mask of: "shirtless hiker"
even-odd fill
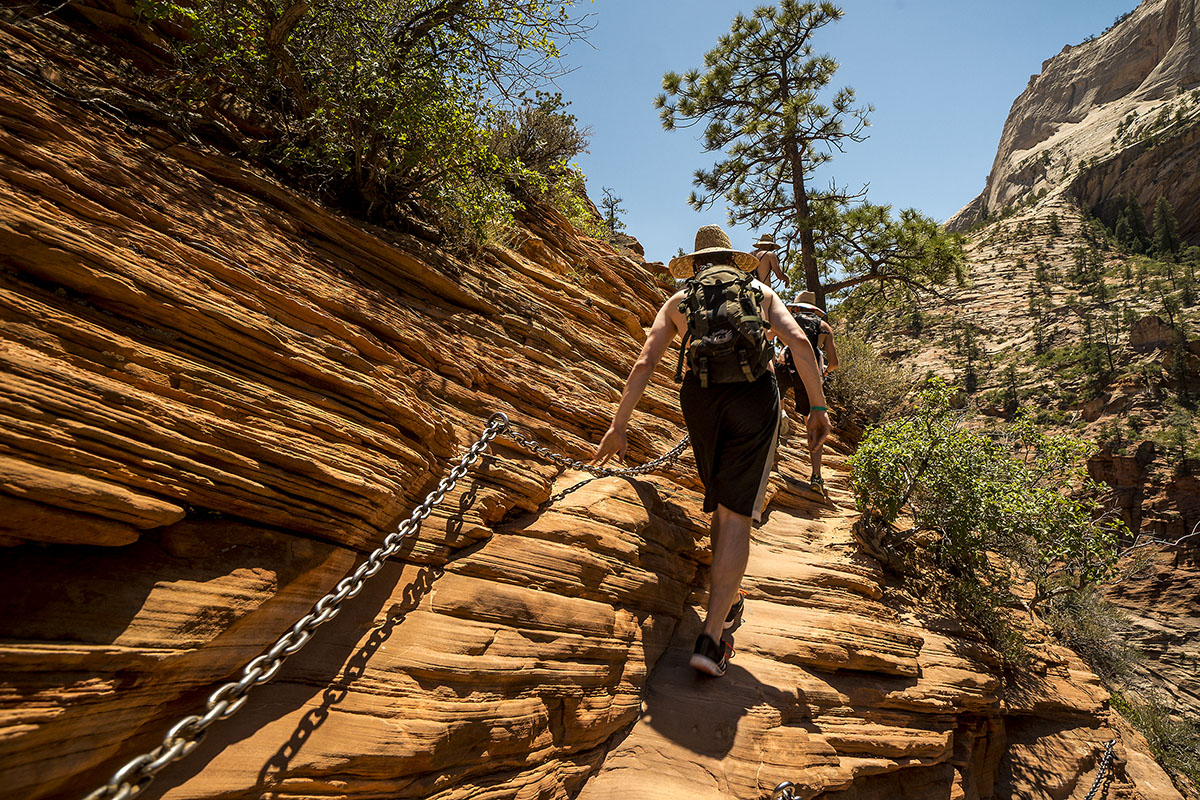
[[[779,393],[770,355],[757,376],[745,366],[733,377],[710,370],[706,360],[699,370],[691,363],[680,389],[680,401],[700,476],[705,487],[704,512],[712,513],[711,532],[713,552],[707,614],[690,663],[694,668],[717,677],[725,673],[732,647],[722,634],[738,620],[742,603],[733,605],[748,561],[751,521],[760,521],[768,474],[773,462],[779,417]],[[747,284],[745,290],[755,302],[748,304],[754,324],[768,323],[777,336],[792,350],[811,405],[810,426],[827,430],[829,423],[815,355],[808,340],[777,295],[759,280],[746,281],[742,272],[754,271],[757,262],[750,254],[734,251],[729,238],[719,226],[707,225],[697,231],[694,252],[672,259],[669,270],[677,278],[699,277],[714,265],[734,265],[733,278]],[[616,414],[594,457],[601,466],[614,457],[625,457],[627,424],[657,365],[677,335],[688,338],[689,324],[683,306],[689,294],[687,285],[663,303],[628,378]],[[773,352],[769,337],[765,336],[767,352]]]
[[[782,270],[778,257],[775,252],[777,247],[772,234],[763,233],[754,245],[755,251],[753,255],[757,262],[755,273],[758,280],[762,283],[771,286],[771,275],[777,276],[783,287],[787,288],[788,280],[786,275]]]
[[[818,367],[824,376],[839,368],[839,358],[832,328],[826,320],[826,312],[815,305],[815,294],[809,290],[799,294],[795,300],[787,304],[787,308],[798,325],[805,334],[816,354]],[[809,401],[798,371],[793,365],[794,354],[786,349],[778,370],[781,399],[785,397],[789,388],[795,387],[795,412],[801,418],[809,414]],[[822,476],[822,464],[823,446],[829,432],[828,428],[808,426],[808,444],[812,469],[809,490],[823,497],[827,497]]]

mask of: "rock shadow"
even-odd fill
[[[714,758],[724,758],[733,747],[742,718],[757,706],[771,706],[782,710],[784,718],[795,717],[799,689],[793,686],[787,691],[761,681],[750,671],[738,665],[736,656],[731,660],[726,674],[720,678],[705,676],[689,665],[695,639],[703,626],[697,612],[689,606],[685,611],[668,648],[656,665],[644,692],[642,720],[658,734],[696,754]]]
[[[264,763],[259,773],[256,786],[261,787],[272,785],[284,774],[312,734],[327,721],[331,709],[346,698],[354,682],[363,676],[372,657],[391,636],[395,628],[431,589],[439,571],[425,567],[403,591],[401,602],[395,603],[389,608],[382,625],[373,628],[365,643],[346,661],[340,677],[329,682],[321,696],[320,705],[307,711],[284,744]]]
[[[432,587],[441,570],[429,567],[421,568],[404,590],[400,600],[389,607],[382,625],[372,628],[375,619],[402,579],[403,563],[389,561],[374,578],[366,583],[358,595],[348,599],[336,619],[317,631],[305,648],[289,659],[272,682],[256,690],[250,697],[248,707],[237,716],[213,726],[190,759],[180,763],[147,790],[148,800],[161,796],[162,792],[190,781],[223,751],[251,739],[263,728],[313,700],[314,687],[324,687],[316,707],[308,710],[276,751],[260,767],[256,785],[246,787],[247,794],[267,791],[285,775],[311,735],[328,720],[331,710],[346,698],[355,682],[364,675],[372,657]],[[201,694],[180,699],[179,706],[202,709],[205,697],[215,688],[210,686]],[[367,629],[372,629],[367,638],[347,659],[344,654],[354,647]]]

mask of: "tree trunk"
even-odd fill
[[[789,138],[785,144],[785,150],[792,172],[793,199],[797,217],[797,224],[800,228],[801,262],[805,277],[806,288],[815,295],[815,305],[825,310],[825,298],[824,289],[821,284],[815,257],[815,238],[810,225],[810,213],[807,193],[804,183],[803,162],[799,152],[799,147],[795,139]]]

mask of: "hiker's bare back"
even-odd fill
[[[755,271],[759,282],[765,285],[770,285],[770,275],[774,274],[786,287],[788,279],[783,272],[777,255],[771,251],[756,251],[753,256],[759,261]]]

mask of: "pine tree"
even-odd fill
[[[1190,353],[1186,345],[1186,337],[1180,333],[1172,349],[1171,377],[1175,385],[1178,400],[1185,406],[1191,406],[1191,395],[1189,389],[1189,383],[1190,377],[1188,368]]]
[[[620,204],[624,198],[616,196],[611,188],[603,186],[602,191],[601,207],[603,224],[611,237],[626,227],[619,215],[627,212]]]
[[[1139,243],[1133,232],[1127,209],[1123,209],[1119,215],[1115,227],[1115,236],[1119,245],[1128,252],[1133,253],[1140,253]]]
[[[1003,376],[1004,384],[1003,405],[1005,413],[1010,417],[1016,412],[1019,404],[1019,388],[1018,377],[1015,365],[1009,364],[1006,368]]]
[[[1167,447],[1169,452],[1172,451],[1176,459],[1176,470],[1181,473],[1185,471],[1188,451],[1194,440],[1192,416],[1184,409],[1180,408],[1172,412],[1165,422],[1162,441]]]
[[[1078,247],[1073,250],[1073,270],[1071,276],[1074,283],[1081,286],[1085,285],[1087,281],[1087,261],[1086,252],[1082,247]]]
[[[809,185],[814,171],[847,143],[863,141],[870,107],[855,107],[855,92],[847,87],[837,91],[828,105],[816,98],[832,79],[839,65],[829,54],[814,54],[812,39],[818,30],[841,19],[843,11],[831,2],[782,1],[779,6],[759,6],[751,16],[736,15],[730,30],[705,57],[706,72],[693,69],[685,74],[667,73],[656,101],[664,128],[689,127],[705,121],[704,150],[728,156],[708,170],[696,171],[694,183],[702,191],[689,199],[695,209],[709,208],[721,195],[728,199],[730,223],[769,229],[792,228],[799,241],[801,265],[807,288],[815,293],[818,305],[824,306],[824,293],[818,269],[814,230],[820,223],[821,206],[827,206],[830,196],[813,193]]]
[[[980,357],[980,352],[976,342],[974,334],[970,328],[965,328],[960,350],[965,355],[965,362],[963,382],[967,394],[974,394],[978,388],[978,372],[976,368],[976,362]]]
[[[1153,252],[1160,257],[1177,258],[1183,244],[1178,231],[1178,224],[1171,204],[1164,196],[1160,196],[1155,207],[1154,218],[1154,233]]]
[[[1131,236],[1134,243],[1133,252],[1140,253],[1148,252],[1152,243],[1150,234],[1146,226],[1145,216],[1139,203],[1133,194],[1127,195],[1125,214],[1130,226]]]

